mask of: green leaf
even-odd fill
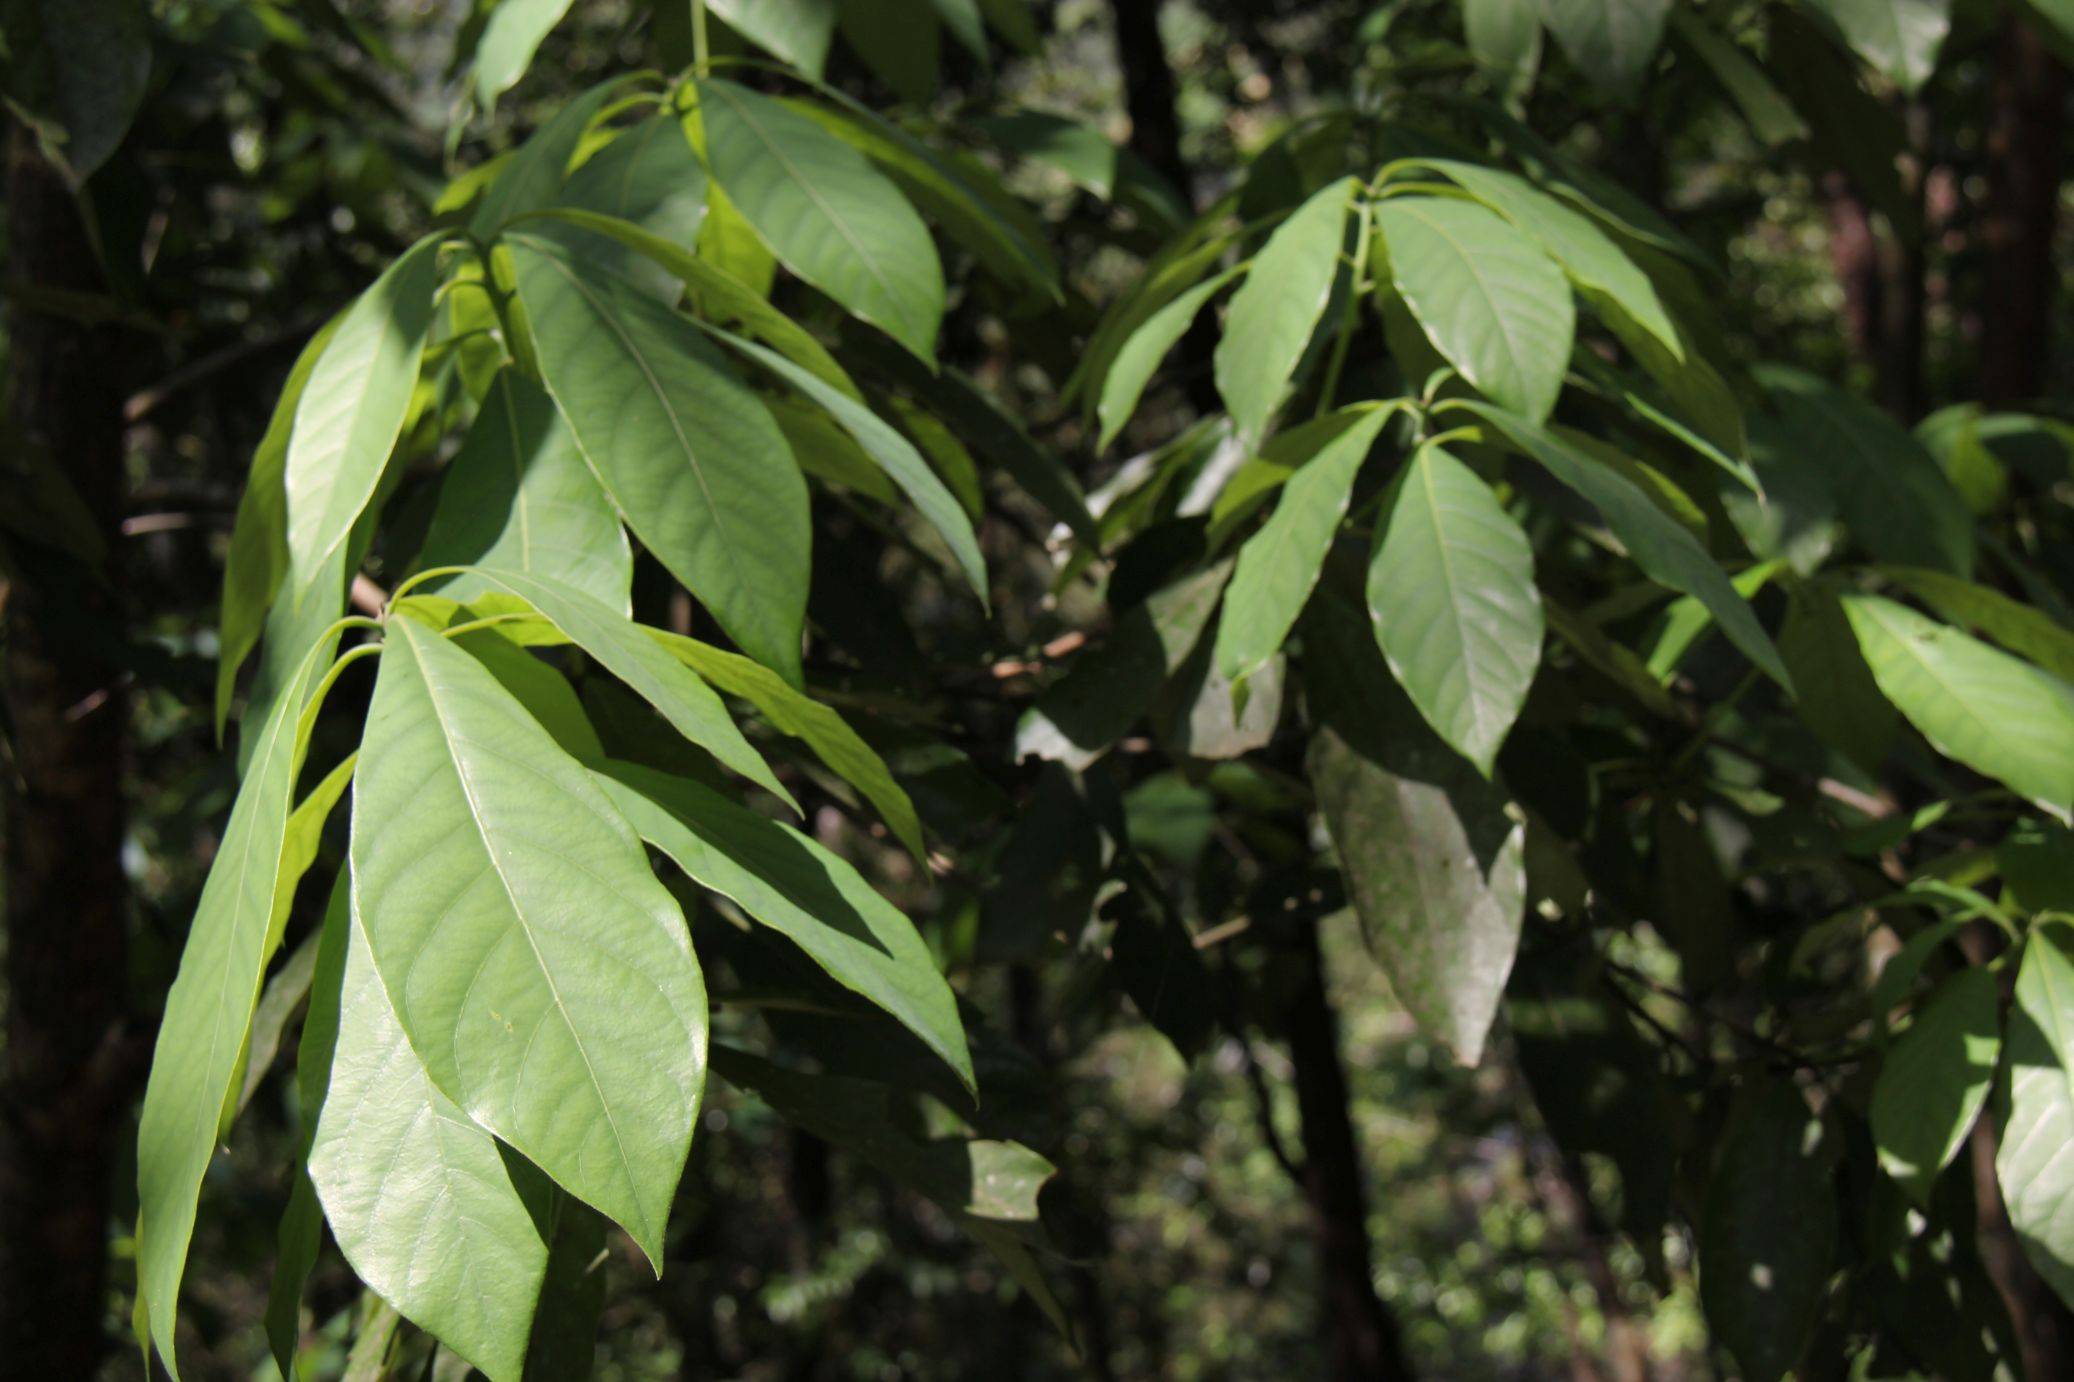
[[[696,325],[609,275],[593,274],[535,241],[512,238],[518,294],[533,325],[545,385],[575,434],[578,445],[636,536],[697,597],[743,650],[798,683],[811,542],[806,485],[774,421]]]
[[[2026,943],[2005,1038],[2007,1068],[1998,1102],[2001,1115],[1996,1170],[2011,1223],[2030,1263],[2065,1302],[2074,1303],[2074,1169],[2065,1152],[2074,1139],[2074,1071],[2069,1064],[2074,1047],[2074,928],[2059,919],[2035,924]]]
[[[1649,333],[1676,362],[1683,362],[1687,350],[1652,281],[1605,232],[1589,219],[1524,179],[1507,171],[1455,160],[1427,159],[1423,165],[1441,172],[1548,252],[1588,297],[1603,297],[1617,304],[1627,319]]]
[[[1033,757],[1059,762],[1078,772],[1094,762],[1147,711],[1162,685],[1188,658],[1209,621],[1231,569],[1230,563],[1220,563],[1179,579],[1119,615],[1106,641],[1076,661],[1067,675],[1047,689],[1017,723],[1014,754],[1018,760]]]
[[[1880,692],[1834,591],[1825,585],[1803,584],[1792,589],[1779,642],[1780,653],[1792,675],[1800,717],[1821,738],[1867,772],[1877,772],[1890,748],[1899,722],[1894,708]]]
[[[1973,563],[1972,521],[1966,505],[1921,442],[1879,408],[1798,371],[1768,366],[1756,372],[1778,410],[1777,422],[1760,417],[1757,432],[1764,458],[1781,469],[1800,468],[1816,472],[1854,537],[1881,561],[1940,569],[1961,576],[1970,575]]]
[[[601,785],[638,834],[674,861],[695,882],[736,902],[751,918],[788,937],[834,980],[891,1014],[950,1066],[969,1091],[977,1088],[955,997],[911,920],[880,896],[851,865],[794,828],[752,813],[695,782],[631,763],[606,762],[595,772]]]
[[[1346,218],[1358,181],[1345,177],[1319,190],[1288,216],[1263,245],[1228,307],[1214,361],[1216,385],[1242,437],[1258,437],[1289,388],[1331,295],[1343,255]]]
[[[1459,401],[1444,406],[1469,412],[1491,424],[1501,435],[1548,470],[1558,481],[1594,506],[1640,570],[1656,582],[1696,598],[1710,610],[1726,636],[1758,666],[1783,686],[1792,686],[1780,657],[1750,608],[1711,557],[1687,531],[1665,515],[1641,488],[1608,466],[1581,451],[1557,433],[1481,402]]]
[[[1024,109],[1001,116],[980,118],[969,123],[982,135],[1015,155],[1048,166],[1097,198],[1130,207],[1151,218],[1164,230],[1177,229],[1189,219],[1187,200],[1144,160],[1091,125],[1049,112]]]
[[[989,601],[985,565],[970,519],[946,485],[906,438],[859,401],[777,353],[718,328],[706,327],[707,333],[790,384],[830,414],[903,491],[949,546],[960,571],[983,605]]]
[[[793,1071],[727,1046],[714,1048],[714,1069],[722,1078],[768,1105],[782,1118],[875,1167],[901,1185],[932,1200],[959,1216],[1006,1225],[1036,1225],[1039,1190],[1057,1171],[1046,1158],[1019,1143],[963,1138],[918,1139],[904,1129],[891,1087],[874,1081]]]
[[[531,1168],[508,1162],[494,1137],[436,1087],[411,1045],[375,963],[362,921],[352,918],[341,986],[339,1023],[319,1118],[308,1155],[308,1173],[335,1240],[357,1276],[395,1308],[497,1382],[519,1379],[548,1252],[533,1214],[548,1188]]]
[[[706,680],[728,694],[747,700],[779,731],[803,741],[829,769],[858,789],[877,809],[891,831],[919,862],[926,862],[927,852],[919,818],[907,793],[893,777],[884,760],[833,709],[801,693],[752,660],[680,635],[649,629],[649,634]]]
[[[740,733],[717,694],[686,664],[659,644],[648,629],[587,594],[552,580],[511,570],[484,567],[473,572],[482,582],[510,593],[531,606],[608,671],[639,694],[688,740],[709,752],[724,765],[769,791],[797,812],[798,804],[759,754]]]
[[[1733,40],[1720,34],[1694,13],[1681,9],[1673,12],[1669,23],[1676,37],[1709,69],[1759,141],[1769,148],[1779,148],[1809,137],[1809,125],[1782,92],[1773,84],[1757,61]]]
[[[152,65],[153,19],[145,0],[33,0],[8,6],[8,52],[0,62],[0,80],[9,108],[35,132],[46,156],[60,169],[76,191],[116,152],[148,93]]]
[[[1733,1118],[1723,1138],[1705,1203],[1700,1236],[1700,1294],[1715,1339],[1732,1353],[1749,1382],[1778,1382],[1806,1349],[1824,1301],[1837,1241],[1837,1214],[1832,1177],[1833,1141],[1792,1082],[1777,1079],[1749,1099]]]
[[[793,103],[793,108],[814,119],[861,153],[894,182],[918,209],[935,219],[952,239],[965,246],[987,269],[1005,282],[1057,299],[1060,292],[1057,267],[1043,237],[1027,227],[1010,205],[992,170],[972,159],[954,162],[832,88],[821,93],[841,108],[818,103]],[[895,43],[910,50],[917,45],[894,24]]]
[[[860,319],[887,332],[921,359],[933,362],[935,340],[945,305],[941,264],[925,226],[901,194],[853,148],[781,102],[724,81],[697,82],[709,170],[760,238],[791,272],[826,293]]]
[[[400,1024],[438,1090],[563,1187],[621,1224],[658,1267],[668,1211],[688,1150],[703,1087],[707,1025],[704,988],[681,913],[651,871],[639,840],[592,780],[475,660],[408,616],[390,619],[355,785],[351,850],[355,908]]]
[[[1870,1123],[1881,1166],[1926,1210],[1936,1178],[1955,1157],[1987,1099],[2001,1048],[1998,982],[1992,971],[1970,966],[1952,975],[1937,988],[1909,1028],[1885,1056],[1871,1098]]]
[[[1543,40],[1538,0],[1463,0],[1463,18],[1467,45],[1475,61],[1504,97],[1520,98],[1532,87],[1540,62]]]
[[[1369,947],[1389,976],[1392,992],[1420,1026],[1468,1066],[1479,1062],[1513,963],[1525,911],[1524,826],[1503,793],[1432,733],[1389,676],[1358,611],[1338,597],[1320,601],[1307,621],[1304,666],[1319,722],[1306,759],[1308,776]]]
[[[1239,684],[1259,670],[1280,648],[1311,595],[1326,556],[1349,507],[1354,480],[1394,409],[1370,406],[1362,410],[1344,409],[1286,436],[1292,449],[1300,436],[1322,439],[1291,475],[1272,516],[1239,550],[1215,642],[1214,667],[1228,681]]]
[[[1951,0],[1810,0],[1811,5],[1831,20],[1858,56],[1911,95],[1927,81],[1935,66],[1938,53],[1951,26]]]
[[[1572,64],[1606,95],[1624,101],[1634,97],[1653,63],[1673,0],[1541,0],[1543,20]]]
[[[1574,333],[1574,303],[1562,270],[1538,245],[1492,211],[1474,203],[1439,197],[1399,197],[1377,203],[1371,214],[1386,249],[1391,280],[1435,349],[1476,389],[1495,402],[1538,422],[1551,411],[1566,374]]]
[[[1185,291],[1153,313],[1126,338],[1110,364],[1102,385],[1097,411],[1102,426],[1096,449],[1105,451],[1130,418],[1161,361],[1187,332],[1205,303],[1242,271],[1236,266]]]
[[[1894,602],[1873,596],[1844,595],[1845,612],[1880,690],[1939,752],[2006,784],[2065,821],[2074,810],[2074,688],[2024,662]]]
[[[837,22],[837,0],[708,0],[712,11],[745,38],[814,78],[822,76]]]
[[[924,106],[938,91],[942,26],[913,0],[842,0],[838,27],[848,47],[904,102]]]
[[[284,463],[289,579],[292,589],[305,589],[344,544],[377,489],[408,412],[432,318],[442,236],[436,233],[420,240],[394,262],[347,310],[307,378],[297,405]]]
[[[174,1344],[178,1297],[202,1179],[214,1152],[224,1115],[235,1108],[247,1034],[270,956],[300,874],[291,870],[287,838],[292,799],[317,707],[304,708],[330,652],[328,639],[310,649],[256,736],[249,767],[207,876],[158,1031],[138,1132],[137,1281],[152,1340],[169,1371],[177,1377]]]
[[[497,374],[465,440],[445,474],[419,559],[421,567],[492,566],[546,577],[591,596],[625,614],[629,609],[633,557],[612,504],[585,462],[568,427],[545,391],[511,367]],[[465,575],[428,582],[427,586],[464,603],[486,587],[480,577]]]
[[[589,128],[608,106],[638,87],[639,78],[628,77],[602,82],[562,108],[507,159],[469,219],[468,233],[486,243],[512,218],[555,203],[569,166]]]
[[[529,67],[539,44],[568,11],[571,0],[500,0],[491,12],[476,46],[474,69],[474,89],[477,102],[485,111],[493,109],[499,96],[517,83]]]
[[[1164,248],[1147,263],[1133,286],[1104,311],[1064,387],[1064,397],[1068,402],[1090,395],[1095,385],[1106,378],[1122,345],[1156,312],[1194,285],[1222,259],[1236,237],[1219,233],[1199,241],[1192,234]],[[1096,401],[1091,395],[1083,400],[1092,419]]]
[[[541,213],[543,218],[565,223],[634,249],[665,269],[688,289],[701,315],[739,327],[832,386],[855,397],[862,397],[851,377],[812,334],[787,317],[725,269],[672,242],[623,220],[577,209],[551,208]]]
[[[1438,445],[1421,446],[1402,476],[1386,519],[1379,525],[1367,583],[1368,611],[1375,635],[1393,674],[1440,737],[1489,776],[1499,748],[1518,715],[1539,664],[1544,625],[1529,540],[1481,479]]]
[[[2063,681],[2074,685],[2074,633],[2049,615],[1989,587],[1977,585],[1938,571],[1890,567],[1883,573],[1931,606],[1946,622],[1974,629]]]
[[[707,175],[675,113],[665,111],[654,115],[613,138],[578,167],[560,191],[558,202],[634,225],[649,234],[683,248],[689,257],[707,215]],[[678,274],[642,258],[632,246],[589,245],[593,266],[611,269],[643,283],[672,304],[681,291]]]
[[[252,460],[246,486],[240,497],[226,561],[219,625],[219,657],[214,706],[215,731],[220,741],[226,723],[239,668],[257,643],[287,568],[285,462],[293,421],[308,379],[344,317],[334,316],[308,341],[294,364]]]

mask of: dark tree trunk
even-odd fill
[[[29,446],[54,459],[82,497],[110,547],[105,579],[71,557],[10,542],[18,564],[5,590],[4,692],[13,760],[5,781],[6,1029],[0,1128],[0,1372],[25,1378],[87,1378],[103,1356],[111,1180],[139,1045],[126,1031],[126,889],[121,864],[126,697],[107,650],[118,642],[122,615],[114,579],[122,485],[121,342],[109,333],[20,306],[10,316],[9,417]],[[26,133],[15,127],[7,153],[8,277],[44,289],[94,294],[105,290],[73,197]]]
[[[1313,926],[1299,925],[1294,943],[1300,979],[1282,1021],[1291,1056],[1303,1130],[1302,1179],[1317,1247],[1332,1378],[1339,1382],[1391,1382],[1414,1377],[1403,1353],[1401,1333],[1393,1315],[1375,1293],[1359,1150],[1348,1114],[1348,1091],[1339,1052],[1337,1020],[1324,986],[1321,958]]]
[[[2055,58],[2031,23],[2012,11],[2005,22],[1990,91],[1991,108],[1987,138],[1988,190],[1981,231],[1985,267],[1980,390],[1984,403],[2005,404],[2034,399],[2046,392],[2050,381],[2056,277],[2053,248],[2060,188],[2068,89],[2066,68]]]

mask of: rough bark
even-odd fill
[[[1339,1382],[1394,1382],[1415,1377],[1404,1354],[1398,1322],[1375,1292],[1359,1149],[1348,1113],[1348,1091],[1338,1044],[1338,1022],[1327,995],[1314,927],[1305,925],[1293,940],[1299,980],[1283,1017],[1284,1034],[1289,1044],[1303,1132],[1302,1180],[1318,1254],[1325,1327],[1329,1338],[1329,1376]]]
[[[6,772],[6,1037],[0,1108],[0,1355],[10,1376],[89,1378],[103,1355],[111,1181],[139,1044],[126,1029],[126,887],[120,861],[124,826],[122,779],[126,703],[120,672],[106,657],[121,627],[115,555],[122,491],[122,341],[109,333],[20,306],[9,320],[9,418],[29,445],[58,460],[106,538],[111,555],[103,579],[71,557],[23,545],[5,589],[4,693],[14,762]],[[10,131],[7,191],[9,277],[45,289],[97,294],[104,289],[73,197],[29,136]]]
[[[1980,228],[1984,261],[1980,394],[1986,404],[2005,404],[2034,399],[2046,392],[2050,382],[2056,279],[2053,252],[2067,115],[2068,73],[2029,22],[2013,10],[2005,20],[1989,95],[1991,106],[1987,137],[1988,193]]]

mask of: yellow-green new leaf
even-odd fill
[[[774,420],[696,325],[613,275],[594,273],[536,239],[511,236],[518,294],[533,326],[545,385],[566,418],[585,457],[637,537],[700,600],[739,646],[797,684],[812,540],[806,485]]]
[[[879,895],[851,865],[797,830],[748,811],[698,783],[636,764],[614,761],[600,765],[597,776],[606,793],[642,837],[673,860],[695,882],[733,900],[753,919],[787,936],[835,980],[892,1015],[951,1067],[968,1090],[977,1091],[970,1056],[954,995],[910,919]]]
[[[1213,655],[1216,672],[1234,684],[1254,674],[1278,651],[1309,598],[1334,537],[1348,510],[1354,480],[1393,410],[1377,406],[1347,420],[1348,409],[1299,429],[1328,437],[1290,476],[1273,515],[1241,548],[1225,598]]]
[[[632,553],[612,504],[583,458],[551,398],[516,369],[506,368],[495,377],[464,443],[445,474],[420,556],[420,566],[491,566],[544,576],[583,592],[625,614],[629,611]],[[486,588],[480,576],[463,575],[427,583],[427,587],[464,603]]]
[[[1998,982],[1992,971],[1971,966],[1956,973],[1937,988],[1905,1034],[1892,1047],[1883,1060],[1870,1104],[1870,1126],[1882,1169],[1899,1182],[1917,1204],[1927,1210],[1934,1181],[1956,1155],[1988,1097],[2001,1046]]]
[[[377,489],[408,412],[433,314],[441,235],[422,238],[391,265],[347,311],[309,375],[298,402],[285,460],[288,572],[292,589],[306,589],[340,548]]]
[[[414,1323],[497,1382],[518,1382],[548,1254],[527,1195],[542,1208],[550,1188],[528,1167],[516,1179],[495,1138],[434,1085],[406,1035],[375,965],[363,927],[355,917],[351,922],[339,998],[338,1026],[308,1160],[308,1176],[340,1250],[358,1277]]]
[[[681,912],[651,871],[639,839],[589,776],[473,658],[412,618],[391,619],[355,782],[351,847],[354,907],[397,1019],[437,1089],[575,1196],[619,1222],[658,1267],[667,1215],[686,1158],[704,1083],[708,1021],[703,983]]]
[[[1528,538],[1478,476],[1438,446],[1421,446],[1399,483],[1391,508],[1379,527],[1366,585],[1370,622],[1393,674],[1437,733],[1489,777],[1497,753],[1518,714],[1538,667],[1545,624],[1533,574],[1533,553]]]
[[[1890,600],[1868,595],[1846,595],[1842,602],[1866,661],[1881,691],[1938,752],[2004,783],[2065,821],[2074,813],[2074,687],[2025,662]]]
[[[1437,197],[1398,197],[1379,202],[1371,211],[1386,254],[1391,281],[1435,349],[1487,398],[1536,422],[1546,419],[1560,391],[1572,351],[1575,323],[1574,301],[1562,268],[1536,243],[1496,213],[1473,202]]]
[[[1332,292],[1342,259],[1346,216],[1358,182],[1345,177],[1316,192],[1293,212],[1265,242],[1229,306],[1214,360],[1215,383],[1242,437],[1258,437],[1290,386]]]
[[[178,1298],[201,1182],[217,1144],[222,1120],[237,1091],[249,1026],[278,930],[299,878],[288,849],[288,827],[296,784],[315,714],[304,709],[330,651],[330,640],[321,640],[305,656],[261,728],[236,802],[206,879],[159,1028],[138,1131],[137,1287],[152,1339],[169,1372],[178,1378],[174,1346]]]
[[[925,360],[932,360],[946,294],[940,262],[925,225],[898,190],[851,146],[777,100],[725,81],[705,80],[697,83],[708,167],[735,207],[785,267]]]

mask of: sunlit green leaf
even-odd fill
[[[1993,972],[1971,966],[1951,976],[1933,992],[1910,1027],[1885,1056],[1871,1097],[1870,1124],[1882,1167],[1904,1187],[1918,1204],[1927,1207],[1933,1183],[1959,1150],[1986,1101],[2000,1052],[1999,984]]]
[[[2006,1073],[1998,1103],[2001,1114],[1996,1169],[2011,1224],[2031,1264],[2064,1301],[2074,1304],[2074,1171],[2066,1152],[2074,1137],[2074,1033],[2074,929],[2062,920],[2036,923],[2026,943],[2006,1033]]]
[[[1262,246],[1229,306],[1214,359],[1216,385],[1242,437],[1258,437],[1290,386],[1330,297],[1341,266],[1346,218],[1357,183],[1349,177],[1327,185],[1289,215]]]

